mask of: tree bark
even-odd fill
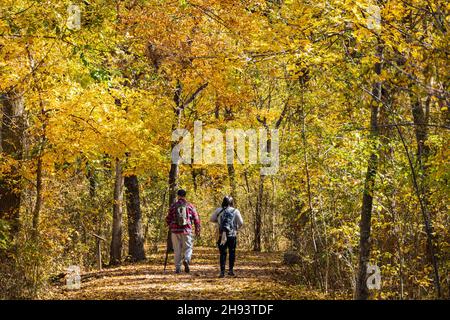
[[[112,235],[110,249],[110,265],[117,265],[121,263],[122,257],[122,232],[123,206],[122,208],[123,200],[123,189],[124,181],[122,173],[122,165],[120,160],[116,159],[115,175],[114,192],[113,216]]]
[[[35,206],[33,211],[32,228],[32,240],[35,241],[38,239],[39,232],[39,228],[40,212],[42,204],[42,157],[43,156],[39,155],[37,160],[36,183],[36,201]]]
[[[33,209],[32,228],[31,240],[34,242],[38,241],[39,231],[40,213],[43,201],[42,188],[43,190],[43,161],[42,157],[47,139],[46,134],[47,122],[48,120],[46,112],[45,105],[44,101],[42,97],[42,86],[36,76],[35,71],[35,61],[32,54],[27,44],[26,49],[30,64],[30,71],[34,80],[35,88],[38,94],[39,98],[40,113],[39,118],[42,124],[41,130],[41,134],[38,141],[39,145],[38,146],[37,162],[36,175],[36,198],[35,205]]]
[[[257,198],[255,214],[254,231],[255,233],[254,238],[254,242],[253,251],[261,252],[261,240],[262,218],[262,212],[263,208],[262,207],[264,190],[264,186],[265,176],[261,174],[259,182],[259,186]]]
[[[19,230],[19,215],[21,200],[21,176],[19,172],[19,162],[22,158],[24,127],[24,100],[22,96],[16,92],[9,92],[0,96],[0,102],[2,109],[1,144],[1,151],[7,157],[18,161],[9,168],[3,171],[0,180],[0,218],[9,222],[10,228],[10,234],[13,239]]]
[[[183,111],[189,104],[193,102],[198,95],[208,86],[208,83],[205,83],[199,86],[194,93],[184,100],[182,97],[183,87],[179,79],[176,86],[173,100],[175,105],[174,109],[176,121],[172,124],[172,131],[173,131],[181,127],[181,116]],[[169,207],[175,202],[178,183],[179,163],[171,163],[171,166],[169,174]],[[178,142],[172,141],[171,146],[171,152]]]
[[[371,218],[375,180],[377,174],[379,151],[378,153],[377,138],[379,134],[378,122],[379,104],[383,101],[382,92],[382,86],[381,82],[375,82],[372,92],[373,99],[371,107],[370,134],[372,149],[371,153],[369,157],[364,187],[361,212],[361,219],[359,227],[360,228],[359,267],[356,286],[355,298],[359,300],[366,300],[369,294],[367,286],[367,266],[370,256],[370,244]],[[382,59],[383,48],[379,43],[376,54],[380,62]],[[382,67],[381,62],[375,63],[375,73],[380,76]]]
[[[430,151],[429,147],[426,142],[428,138],[428,115],[424,112],[420,98],[412,97],[411,109],[415,125],[414,126],[417,144],[417,157],[419,168],[418,179],[414,179],[415,174],[413,173],[413,181],[420,204],[421,209],[424,222],[425,231],[427,236],[427,251],[433,270],[434,283],[437,297],[440,298],[442,294],[441,291],[437,254],[436,253],[437,249],[434,243],[432,220],[429,210],[429,189],[427,184],[428,168],[427,162]],[[413,166],[410,170],[414,170]]]
[[[318,245],[316,237],[316,219],[314,210],[312,202],[311,181],[309,168],[308,149],[308,145],[306,135],[306,113],[304,109],[304,91],[305,89],[303,84],[302,88],[301,101],[301,117],[302,121],[301,132],[302,143],[304,152],[304,160],[306,181],[308,200],[308,210],[310,218],[311,237],[313,246],[314,254],[314,259],[313,266],[316,277],[321,288],[323,287],[322,282],[323,277],[321,271],[319,257],[319,252]]]
[[[145,260],[144,243],[144,238],[142,224],[142,215],[140,205],[140,199],[138,179],[136,175],[132,174],[124,178],[124,183],[126,190],[126,199],[128,223],[129,245],[128,250],[130,259],[134,262]]]
[[[233,198],[234,207],[237,207],[237,193],[236,176],[234,164],[227,164],[227,167],[230,184],[231,191],[231,195]]]
[[[177,164],[172,163],[170,168],[169,177],[169,206],[173,204],[175,202],[177,189],[178,187],[178,179],[179,165]]]
[[[182,85],[180,81],[178,81],[176,86],[173,100],[175,104],[174,112],[175,114],[175,121],[172,125],[172,132],[179,128],[181,123],[181,118],[182,110],[184,109],[181,95],[182,93]],[[173,159],[171,159],[171,165],[169,175],[169,207],[175,202],[178,185],[178,181],[179,165],[178,163],[173,163]],[[173,150],[177,143],[176,141],[172,141],[171,146],[171,151]]]
[[[45,113],[44,105],[41,99],[40,101],[41,109],[41,121],[43,121],[42,128],[42,134],[40,138],[39,145],[39,149],[37,157],[36,180],[36,197],[35,206],[33,210],[32,229],[32,233],[31,237],[34,242],[38,240],[39,233],[40,213],[43,202],[43,161],[42,157],[47,139],[46,135],[47,119]]]
[[[178,181],[179,165],[180,164],[171,162],[171,165],[169,175],[169,182],[168,180],[169,186],[169,207],[174,203],[176,199],[176,195],[178,187]],[[171,142],[171,151],[176,145],[176,141]],[[176,126],[174,125],[172,130],[176,130]],[[180,117],[179,113],[178,115],[177,114],[178,118]]]
[[[261,252],[261,234],[263,215],[263,211],[264,189],[265,175],[260,175],[259,185],[256,205],[255,216],[255,222],[254,227],[255,235],[253,251]],[[266,144],[266,152],[269,153],[271,152],[271,139],[269,135]],[[269,129],[266,123],[266,118],[262,122],[259,118],[258,121],[262,123],[265,127],[269,133]]]

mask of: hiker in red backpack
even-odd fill
[[[175,259],[175,266],[177,274],[181,272],[181,264],[183,263],[185,272],[189,274],[189,266],[191,259],[193,248],[192,224],[195,224],[195,234],[199,237],[201,228],[199,216],[194,206],[186,201],[186,190],[180,189],[177,193],[177,200],[170,208],[166,220],[167,223],[171,232],[171,238],[173,246]]]
[[[243,224],[243,220],[239,210],[233,207],[233,198],[230,196],[225,196],[221,207],[216,209],[209,220],[218,224],[219,228],[219,238],[217,243],[220,254],[220,276],[222,279],[225,275],[225,270],[227,251],[229,251],[229,270],[228,275],[235,276],[233,268],[234,268],[235,258],[235,253],[237,242],[237,231]]]

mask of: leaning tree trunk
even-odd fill
[[[24,102],[23,97],[15,92],[9,92],[0,96],[0,100],[2,121],[0,141],[2,156],[0,161],[4,162],[4,158],[14,159],[13,165],[3,170],[0,179],[0,218],[8,221],[10,228],[10,234],[13,239],[19,230],[19,214],[21,199],[20,200],[21,188],[21,176],[19,172],[19,162],[22,158],[24,127],[23,117],[24,111]]]
[[[309,149],[307,141],[306,132],[306,113],[304,109],[304,92],[305,88],[303,84],[301,95],[301,136],[303,148],[304,164],[305,171],[307,192],[308,198],[308,210],[310,218],[311,238],[314,252],[313,267],[315,275],[319,284],[321,289],[323,287],[322,280],[323,277],[321,272],[318,245],[317,241],[316,220],[313,205],[312,199],[311,184],[311,180],[309,167],[308,150]]]
[[[122,205],[123,201],[123,187],[124,181],[122,173],[122,167],[121,162],[118,158],[116,161],[114,190],[113,218],[112,235],[110,249],[110,265],[116,265],[121,263],[122,257],[122,225],[123,209]]]
[[[442,294],[441,291],[439,271],[438,264],[437,249],[434,242],[432,219],[429,210],[429,194],[430,192],[427,184],[428,172],[428,168],[427,161],[431,150],[427,144],[428,134],[428,112],[424,112],[420,98],[412,97],[411,109],[414,121],[414,126],[417,144],[417,157],[419,168],[418,180],[413,179],[417,195],[419,199],[421,209],[424,222],[425,230],[427,237],[427,251],[433,270],[434,283],[437,297],[440,298]],[[426,104],[430,103],[429,99]],[[410,170],[414,170],[413,166]]]
[[[361,212],[360,231],[359,265],[356,286],[355,298],[359,300],[366,300],[369,296],[367,285],[367,266],[370,256],[370,244],[371,218],[375,181],[378,165],[378,147],[377,138],[379,133],[378,122],[378,105],[383,101],[382,90],[382,86],[381,82],[375,82],[372,92],[373,99],[371,107],[370,135],[372,151],[369,157],[364,187]],[[375,71],[377,75],[381,75],[382,65],[380,61],[375,64]],[[383,50],[380,43],[377,48],[377,57],[382,61],[382,54]]]
[[[126,190],[126,199],[128,223],[129,245],[128,250],[130,258],[133,262],[140,261],[145,259],[144,244],[144,238],[142,224],[142,215],[140,207],[140,203],[139,188],[138,179],[136,175],[132,174],[125,177],[124,179],[124,183]]]

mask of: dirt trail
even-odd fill
[[[319,293],[308,291],[297,285],[292,285],[288,275],[287,268],[281,264],[281,253],[265,253],[245,252],[238,250],[237,255],[237,262],[235,267],[236,277],[218,278],[218,253],[215,248],[197,247],[194,251],[190,274],[175,275],[173,271],[173,255],[170,256],[170,263],[165,274],[163,270],[164,252],[150,255],[145,263],[123,265],[115,268],[108,268],[94,274],[82,282],[82,289],[75,291],[67,291],[61,286],[57,289],[56,296],[63,299],[215,299],[319,299],[325,297]]]

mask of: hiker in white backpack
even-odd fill
[[[181,264],[183,263],[185,272],[190,273],[190,264],[193,248],[193,241],[192,226],[195,225],[195,235],[200,238],[200,228],[201,228],[199,216],[194,206],[186,200],[186,190],[180,189],[177,193],[177,201],[170,208],[166,220],[170,230],[172,243],[173,244],[175,263],[175,271],[177,274],[181,272]]]
[[[219,234],[219,238],[217,242],[220,254],[220,276],[222,279],[225,275],[225,270],[227,251],[229,252],[229,268],[228,275],[235,276],[234,270],[235,258],[235,253],[237,242],[237,234],[238,230],[243,224],[243,220],[239,210],[233,207],[233,198],[230,196],[225,196],[221,207],[216,209],[212,215],[210,221],[218,224]]]

